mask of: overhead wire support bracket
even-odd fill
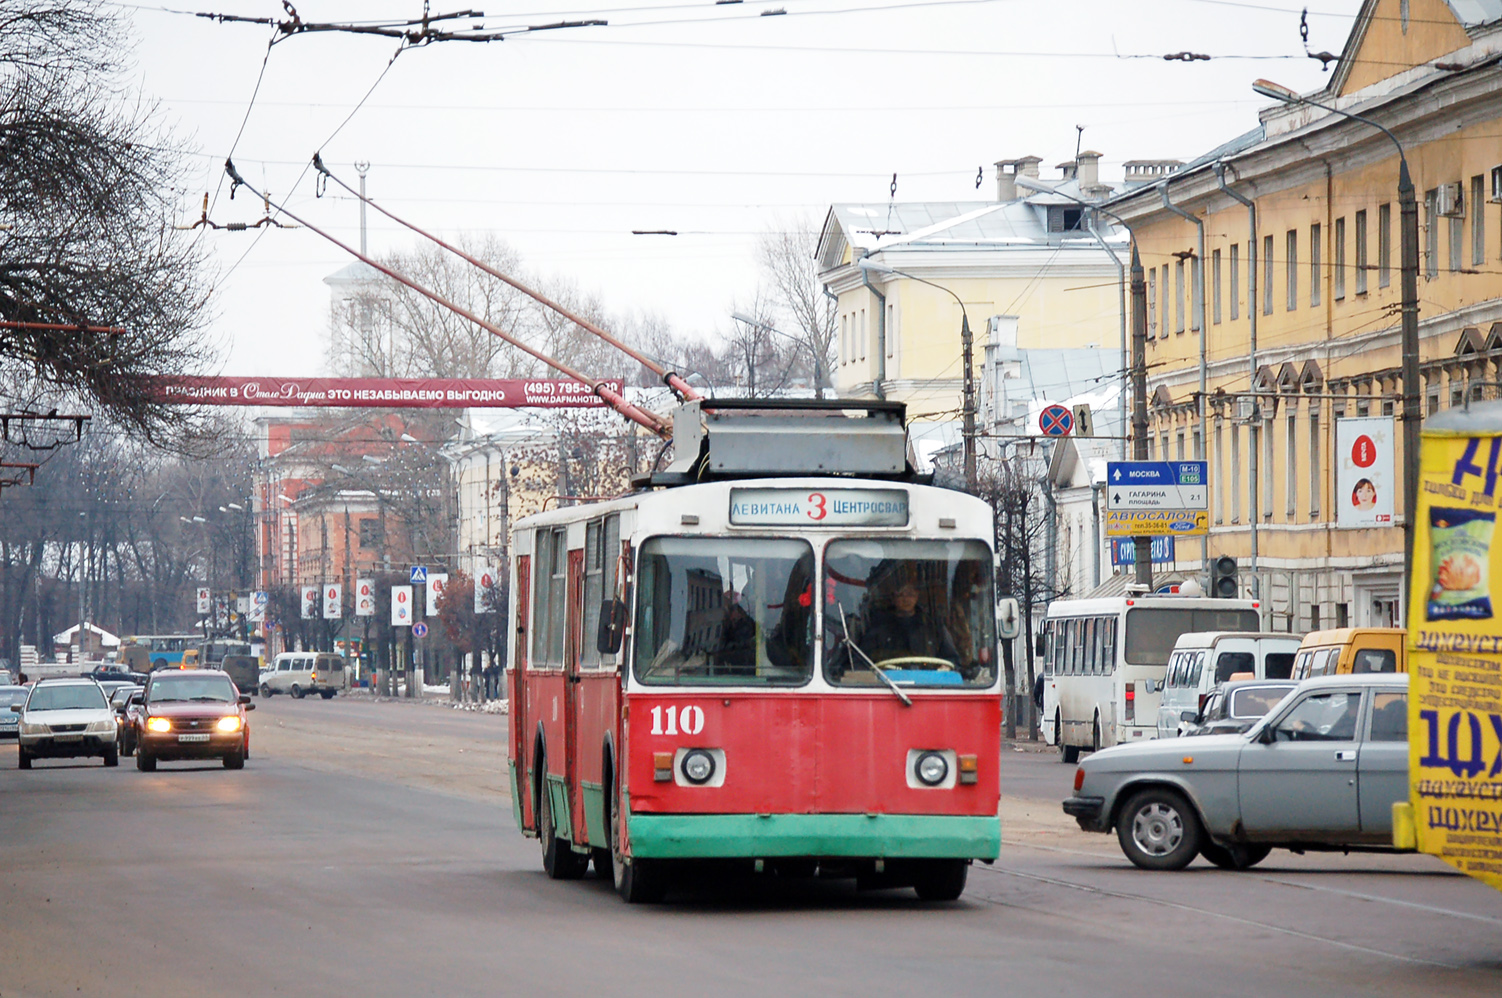
[[[413,48],[446,41],[477,42],[504,41],[507,36],[580,27],[608,26],[609,21],[601,19],[570,20],[486,31],[479,23],[468,29],[442,30],[433,27],[436,23],[470,18],[484,19],[484,11],[470,9],[432,15],[425,10],[420,18],[373,23],[319,22],[304,21],[291,3],[284,1],[283,6],[289,16],[284,19],[204,12],[195,12],[194,16],[222,23],[246,23],[273,27],[278,35],[272,44],[303,34],[332,32],[370,35],[400,39],[404,48]]]
[[[694,400],[702,397],[678,375],[620,340],[593,322],[534,290],[470,254],[390,212],[340,179],[327,168],[319,154],[315,153],[312,164],[319,176],[330,180],[366,205],[526,295],[614,347],[659,376],[681,399]]]
[[[465,308],[424,287],[402,273],[382,264],[293,213],[283,205],[274,205],[277,210],[374,269],[496,336],[571,379],[586,385],[599,397],[623,416],[644,427],[663,439],[671,439],[672,423],[664,417],[636,406],[600,379],[591,378],[520,340]],[[225,168],[234,186],[244,186],[258,196],[269,199],[242,178],[231,160],[226,159]],[[372,205],[394,219],[389,212]],[[335,177],[335,182],[345,186]]]

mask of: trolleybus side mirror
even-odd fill
[[[603,654],[614,655],[620,651],[624,634],[626,610],[624,602],[618,599],[612,598],[603,601],[600,612],[596,643],[598,651]]]
[[[998,601],[997,608],[997,614],[998,636],[1006,641],[1016,638],[1020,632],[1021,621],[1019,604],[1015,598],[1007,597]]]
[[[1035,638],[1035,645],[1034,649],[1035,655],[1039,658],[1045,658],[1047,654],[1046,636],[1040,632]]]

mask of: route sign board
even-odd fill
[[[427,581],[427,570],[426,566],[412,566],[410,572],[410,585],[425,585]]]
[[[1203,510],[1107,510],[1105,514],[1105,537],[1203,536],[1209,533],[1209,513]]]
[[[412,625],[412,633],[415,638],[423,638],[427,636],[428,632],[428,626],[422,622],[418,622]]]
[[[1040,412],[1038,421],[1040,430],[1044,436],[1062,437],[1070,434],[1074,426],[1075,417],[1073,412],[1066,406],[1054,404],[1044,407]]]
[[[1106,509],[1110,511],[1185,511],[1208,510],[1208,486],[1207,461],[1173,461],[1169,462],[1109,462],[1107,466]]]

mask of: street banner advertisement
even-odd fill
[[[342,617],[342,584],[336,583],[329,583],[322,586],[323,602],[322,607],[323,611],[322,615],[324,619],[338,619]]]
[[[196,612],[200,614],[205,614],[210,612],[211,608],[211,589],[204,587],[198,587],[196,591]]]
[[[1441,858],[1461,871],[1502,890],[1502,615],[1497,600],[1502,591],[1502,554],[1496,534],[1502,469],[1502,405],[1443,412],[1425,423],[1422,445],[1407,636],[1410,678],[1407,717],[1409,748],[1409,814],[1395,808],[1395,841]],[[1384,705],[1374,703],[1374,719]]]
[[[320,605],[320,586],[301,586],[301,619],[317,619]]]
[[[1396,487],[1395,470],[1394,420],[1390,417],[1354,417],[1337,419],[1335,425],[1335,502],[1338,528],[1357,528],[1393,525]]]
[[[435,573],[429,572],[427,576],[426,593],[426,616],[433,617],[440,613],[436,602],[444,590],[448,579],[447,573]]]
[[[480,570],[476,579],[474,589],[474,612],[477,614],[493,612],[494,609],[490,601],[490,592],[497,584],[497,573],[495,569],[487,567]]]
[[[574,381],[539,381],[515,379],[437,379],[313,378],[293,379],[247,376],[178,376],[153,379],[154,396],[158,401],[194,405],[304,407],[454,408],[599,407],[605,404],[586,383]],[[622,394],[624,381],[618,379],[602,381],[602,386]]]
[[[356,580],[356,591],[355,612],[356,616],[373,616],[375,612],[375,583],[373,579],[364,578]]]
[[[1204,510],[1107,510],[1105,514],[1105,533],[1107,537],[1203,536],[1209,533],[1209,513]]]
[[[391,619],[392,626],[407,626],[412,624],[413,586],[392,586]]]
[[[1176,561],[1174,536],[1157,536],[1150,539],[1151,562],[1155,565],[1171,564]],[[1134,566],[1136,553],[1134,540],[1130,538],[1112,538],[1111,543],[1111,558],[1113,566]]]

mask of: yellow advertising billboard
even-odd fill
[[[1502,545],[1496,535],[1502,468],[1502,404],[1492,403],[1439,413],[1427,422],[1423,434],[1408,633],[1410,683],[1409,710],[1410,815],[1394,815],[1400,845],[1410,844],[1502,890],[1502,612]]]
[[[1110,537],[1165,536],[1203,536],[1209,533],[1209,513],[1204,510],[1176,510],[1106,510],[1105,515],[1105,536]]]

